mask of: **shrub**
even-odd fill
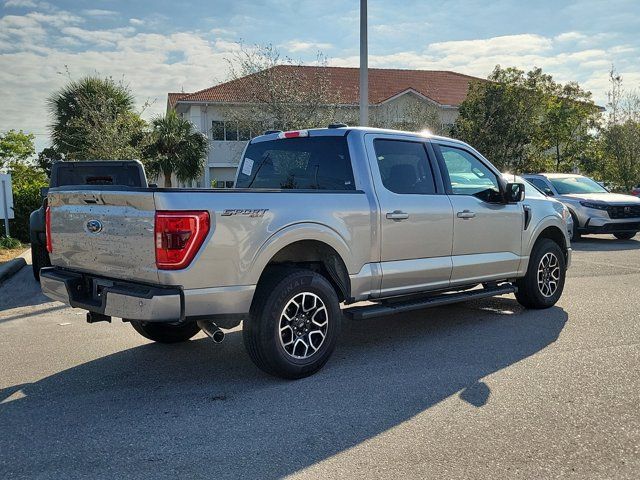
[[[9,221],[10,232],[10,236],[25,243],[29,243],[30,239],[29,234],[29,216],[32,211],[38,209],[41,205],[40,188],[48,186],[48,181],[43,171],[36,167],[31,166],[19,163],[13,163],[10,167],[10,172],[12,177],[14,212],[14,219]],[[4,232],[4,221],[0,220],[1,229],[0,232]]]
[[[12,237],[7,237],[3,236],[1,237],[0,238],[0,249],[16,249],[21,247],[22,243],[17,239]]]

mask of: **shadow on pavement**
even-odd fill
[[[27,265],[8,280],[0,284],[0,316],[4,310],[6,310],[23,306],[33,306],[51,302],[51,300],[44,296],[41,291],[40,284],[36,282],[33,276],[31,265]]]
[[[604,235],[600,236],[584,236],[579,240],[570,244],[574,251],[611,251],[640,250],[640,241],[635,238],[628,240],[620,240],[611,235]]]
[[[74,367],[33,383],[13,386],[0,391],[0,470],[5,478],[15,475],[40,478],[133,477],[280,478],[328,458],[396,426],[456,393],[476,409],[491,401],[491,390],[481,379],[542,350],[557,339],[567,320],[566,312],[557,307],[541,312],[523,310],[512,298],[497,298],[363,322],[345,322],[342,338],[332,360],[316,376],[293,382],[265,376],[253,366],[244,350],[240,331],[231,332],[223,344],[215,346],[206,338],[171,346],[149,343]]]

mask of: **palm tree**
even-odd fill
[[[156,117],[151,124],[152,128],[150,144],[144,150],[145,164],[148,172],[152,175],[157,176],[162,173],[164,177],[164,187],[169,189],[172,185],[171,177],[174,173],[180,182],[190,181],[199,177],[203,170],[208,149],[208,141],[206,136],[196,130],[193,124],[177,115],[175,111],[171,110],[163,117]]]
[[[135,101],[132,93],[122,81],[116,81],[109,77],[88,76],[76,81],[70,81],[66,86],[49,97],[48,104],[53,121],[50,127],[53,146],[57,152],[72,160],[82,160],[99,158],[108,159],[121,159],[139,157],[139,146],[145,125],[137,113],[133,110]]]

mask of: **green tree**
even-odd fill
[[[167,189],[172,186],[172,174],[175,174],[177,179],[182,182],[194,180],[200,176],[203,170],[208,150],[208,140],[206,136],[196,130],[192,123],[178,116],[175,111],[171,110],[163,117],[157,117],[152,122],[152,129],[149,142],[144,151],[144,159],[147,170],[153,177],[163,173],[164,179],[164,185]]]
[[[63,160],[63,156],[53,147],[47,147],[38,153],[36,161],[37,165],[45,172],[47,176],[50,176],[52,164]]]
[[[71,81],[61,90],[53,94],[48,101],[53,120],[51,127],[51,135],[54,149],[68,160],[90,160],[94,159],[113,160],[122,160],[140,158],[140,152],[144,145],[146,124],[134,110],[134,98],[129,88],[121,81],[117,82],[111,78],[102,78],[94,76],[89,76],[76,81]]]
[[[625,90],[622,77],[612,68],[610,72],[610,86],[608,108],[608,115],[600,137],[604,154],[602,165],[603,174],[602,179],[610,179],[627,191],[640,183],[640,97],[636,92]]]
[[[29,159],[35,153],[34,142],[34,135],[25,133],[22,130],[18,131],[12,129],[3,134],[0,134],[0,169],[14,162],[23,162]]]
[[[599,108],[593,103],[590,92],[584,90],[575,82],[570,82],[564,85],[557,85],[545,95],[546,99],[539,133],[535,139],[538,150],[546,152],[551,151],[555,161],[555,171],[570,170],[577,166],[581,160],[585,161],[584,155],[588,152],[589,143],[592,136],[591,131],[596,127],[600,114]]]
[[[486,81],[473,83],[465,100],[461,105],[459,115],[454,126],[453,134],[473,145],[501,169],[517,172],[553,169],[572,169],[585,159],[591,138],[591,131],[597,123],[600,115],[598,107],[593,104],[590,93],[585,91],[574,81],[564,85],[554,82],[553,78],[538,68],[525,72],[516,68],[502,68],[498,65]]]

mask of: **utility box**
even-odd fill
[[[4,221],[5,227],[5,235],[9,237],[9,229],[8,220],[13,219],[14,217],[13,198],[11,176],[10,174],[0,174],[0,219]]]

